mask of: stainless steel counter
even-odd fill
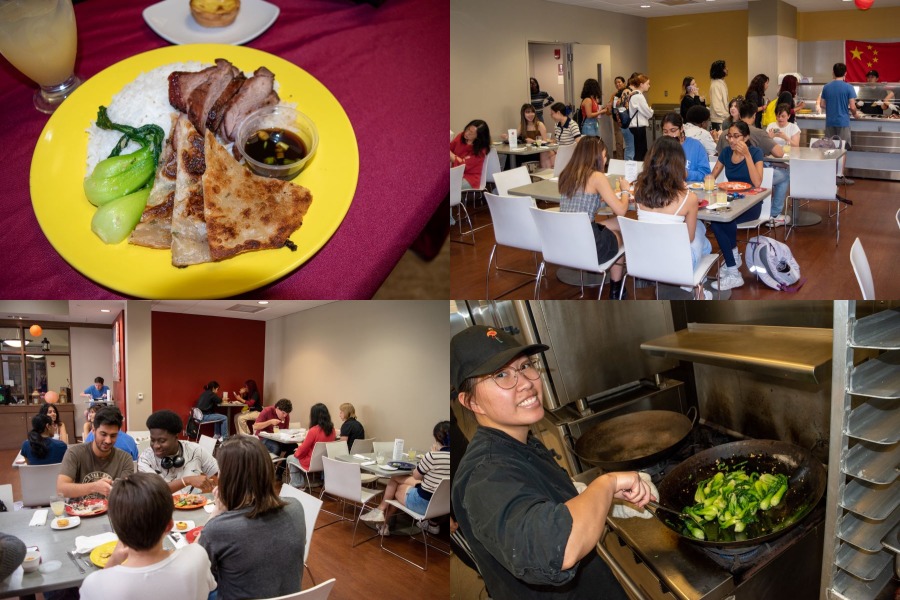
[[[881,179],[900,180],[900,119],[866,116],[861,116],[850,119],[851,139],[851,149],[848,153],[846,161],[845,172],[848,176]],[[796,121],[801,130],[801,146],[808,146],[811,138],[824,137],[825,123],[825,115],[807,114],[797,114]]]

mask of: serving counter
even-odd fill
[[[40,404],[22,404],[20,405],[6,405],[0,406],[0,449],[6,450],[11,449],[20,449],[28,434],[31,429],[31,418],[39,413]],[[76,431],[75,426],[75,411],[76,405],[70,403],[62,404],[56,403],[56,407],[69,435],[69,442],[74,444]]]
[[[851,148],[847,155],[845,167],[845,174],[851,177],[900,180],[900,119],[894,119],[863,115],[850,119],[851,139]],[[805,147],[809,145],[811,139],[824,137],[825,125],[825,114],[796,114],[796,122],[802,131],[800,145]]]

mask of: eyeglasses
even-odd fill
[[[726,134],[725,138],[729,139],[736,140],[742,139],[744,136],[741,134]]]
[[[529,360],[517,368],[510,366],[495,372],[489,376],[501,389],[511,389],[517,386],[518,380],[518,374],[521,373],[528,379],[533,381],[538,379],[540,375],[540,371],[538,365],[534,362]]]

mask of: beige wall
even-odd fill
[[[483,119],[488,122],[493,137],[499,137],[500,132],[518,125],[519,109],[528,99],[528,42],[553,42],[609,45],[611,49],[610,73],[615,75],[647,70],[646,20],[638,17],[536,0],[451,0],[450,13],[451,45],[451,105],[450,128],[457,133],[472,119]],[[582,82],[576,82],[575,93],[579,95]],[[604,93],[607,97],[613,91],[604,86]],[[545,121],[549,123],[549,113],[545,110]]]
[[[333,303],[267,322],[265,396],[267,403],[285,396],[293,402],[292,427],[298,422],[307,427],[310,407],[318,401],[327,405],[337,428],[339,405],[344,402],[354,403],[358,419],[365,427],[367,436],[382,440],[405,439],[407,448],[427,450],[432,442],[431,430],[438,421],[449,419],[448,377],[449,349],[447,342],[446,301],[345,301]]]
[[[80,393],[93,384],[94,378],[98,376],[103,377],[108,386],[113,380],[112,328],[84,328],[72,327],[70,331],[71,337],[72,384],[73,400],[77,407],[75,412],[76,428],[76,435],[80,435],[84,421],[84,411],[86,398],[80,397]]]
[[[144,301],[128,301],[125,310],[125,372],[127,411],[127,430],[146,431],[146,419],[153,411],[152,382],[152,366],[151,303]],[[138,394],[142,394],[142,400],[138,400]]]

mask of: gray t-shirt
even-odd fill
[[[771,156],[773,148],[778,144],[773,139],[769,137],[766,131],[749,125],[750,135],[749,145],[759,147],[763,152],[763,156]],[[728,144],[726,137],[727,130],[721,134],[717,143],[717,153],[721,154],[722,151]]]
[[[161,465],[162,459],[156,457],[151,447],[146,448],[140,455],[138,459],[138,471],[143,472],[155,473],[161,476],[167,483],[194,475],[204,474],[210,477],[218,474],[219,470],[216,459],[209,452],[196,443],[188,441],[180,441],[181,449],[179,453],[185,460],[184,466],[166,469]],[[189,488],[181,488],[180,492],[189,493]]]
[[[254,519],[249,519],[245,516],[249,509],[229,511],[216,516],[207,523],[198,541],[206,550],[210,559],[212,571],[218,583],[218,600],[238,600],[250,598],[266,598],[282,596],[300,591],[306,540],[306,527],[303,507],[296,498],[282,498],[288,503],[282,510],[274,510]]]
[[[69,446],[63,458],[60,474],[70,477],[77,484],[89,483],[103,479],[115,480],[123,476],[134,472],[134,463],[130,454],[114,447],[108,457],[104,459],[97,457],[92,450],[93,442]],[[83,498],[101,498],[104,496],[97,494],[91,494]]]

